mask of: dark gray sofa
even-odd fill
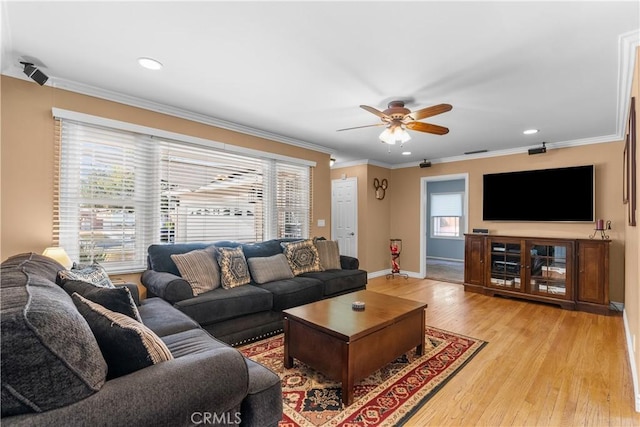
[[[171,258],[171,254],[182,254],[214,245],[218,247],[242,247],[246,260],[255,257],[268,257],[284,252],[281,243],[294,241],[300,239],[275,239],[262,242],[246,244],[229,241],[206,243],[162,244],[151,245],[148,249],[148,269],[140,276],[150,295],[161,297],[195,320],[205,329],[217,338],[232,345],[238,345],[282,331],[283,325],[281,310],[367,288],[367,272],[359,269],[358,259],[346,256],[340,256],[341,269],[336,269],[306,273],[289,279],[279,280],[259,285],[252,279],[250,284],[230,289],[218,288],[195,296],[188,282],[181,277],[178,268]]]
[[[148,298],[140,302],[138,309],[144,325],[157,334],[170,350],[173,360],[162,362],[113,379],[106,379],[106,364],[92,331],[66,292],[55,283],[57,272],[64,268],[52,259],[32,253],[13,256],[2,263],[0,288],[1,360],[1,423],[5,426],[153,426],[223,425],[275,426],[282,417],[281,385],[278,376],[265,367],[243,357],[239,351],[215,339],[190,318],[160,298]]]

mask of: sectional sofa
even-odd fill
[[[290,244],[306,243],[292,239],[276,239],[250,244],[227,241],[204,243],[164,244],[151,245],[148,249],[148,268],[140,278],[150,295],[162,298],[197,322],[215,337],[231,345],[238,345],[282,331],[283,327],[281,310],[367,288],[367,272],[359,269],[358,259],[342,255],[324,253],[321,248],[332,242],[320,238],[314,240],[319,252],[309,255],[303,251],[298,254],[302,264],[317,255],[320,259],[320,269],[297,274],[267,274],[273,269],[277,259],[285,253],[295,258],[284,249]],[[222,286],[199,294],[195,293],[193,287],[182,275],[174,260],[175,256],[214,247],[219,248],[241,248],[250,276],[246,285],[226,289]],[[332,255],[336,261],[331,262]]]
[[[13,256],[2,263],[0,288],[1,360],[1,425],[6,426],[170,426],[213,425],[276,426],[282,417],[282,400],[280,378],[270,370],[242,356],[240,352],[214,338],[192,319],[161,298],[147,298],[135,304],[135,297],[129,307],[142,322],[132,321],[126,316],[109,312],[103,327],[109,330],[117,329],[127,333],[108,337],[114,340],[113,346],[105,346],[103,332],[95,320],[107,311],[89,301],[92,284],[69,282],[61,286],[55,283],[58,271],[65,269],[54,260],[37,254],[29,253]],[[140,337],[144,337],[144,347],[152,345],[160,349],[157,354],[150,351],[154,364],[133,368],[127,365],[140,362],[135,354],[124,357],[114,346],[127,350],[136,345],[141,348]],[[126,290],[116,287],[108,291],[120,294]],[[123,365],[128,368],[132,372],[122,373]],[[121,322],[123,327],[115,327],[113,321]],[[112,363],[114,354],[122,359]]]

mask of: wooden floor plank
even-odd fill
[[[500,297],[489,297],[475,293],[465,292],[462,285],[425,279],[380,277],[369,280],[369,290],[426,302],[428,306],[426,324],[487,341],[488,345],[460,372],[454,377],[409,420],[408,426],[640,426],[640,415],[634,411],[633,389],[621,316],[607,316],[564,310],[556,306]]]

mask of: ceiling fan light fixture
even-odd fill
[[[392,130],[388,127],[381,133],[379,137],[381,141],[387,144],[392,145],[399,143],[403,144],[411,139],[411,137],[407,131],[403,127],[398,126]]]

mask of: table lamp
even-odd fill
[[[48,247],[43,251],[43,255],[55,260],[65,267],[65,269],[70,269],[74,263],[72,261],[66,252],[63,247]]]

